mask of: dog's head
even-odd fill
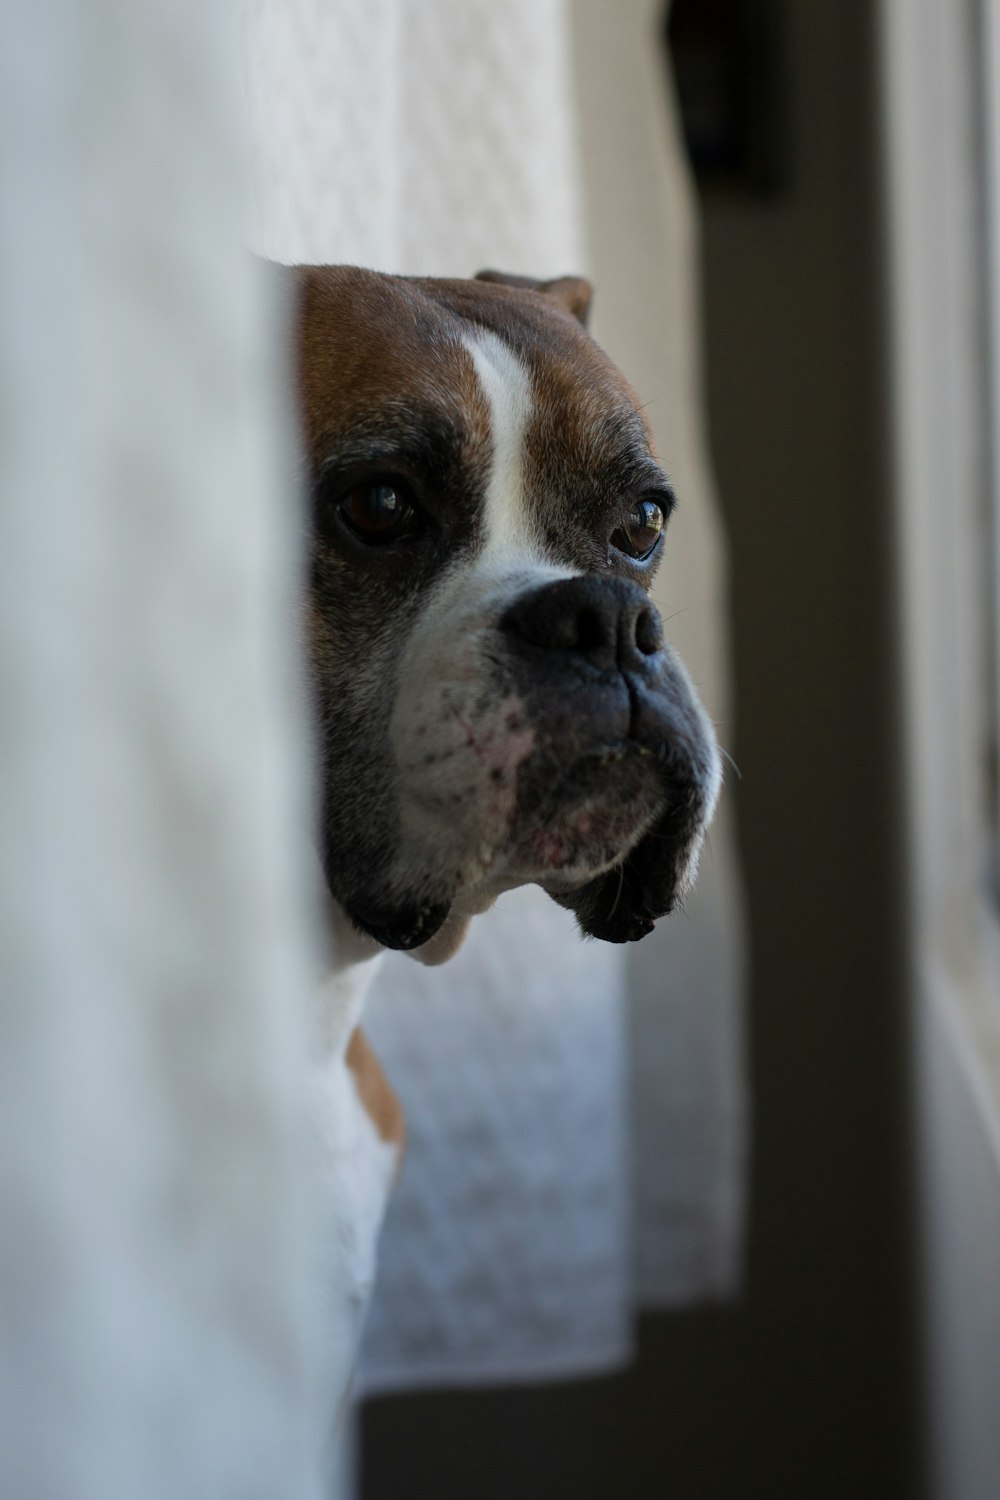
[[[536,882],[576,915],[584,933],[619,943],[644,936],[689,888],[721,774],[713,733],[681,663],[664,642],[661,619],[647,596],[675,496],[651,451],[649,432],[634,393],[583,328],[590,288],[574,278],[538,283],[486,273],[473,281],[398,278],[350,268],[298,268],[300,394],[313,507],[309,642],[321,757],[321,852],[330,892],[358,926],[387,946],[443,956],[458,944],[469,917],[511,886]]]

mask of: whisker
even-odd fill
[[[606,919],[610,921],[618,907],[623,893],[625,880],[624,871],[624,866],[620,865],[617,870],[618,878],[618,887],[615,898]]]
[[[720,744],[718,748],[721,755],[730,766],[735,773],[738,780],[743,781],[743,776],[738,765],[732,755]]]

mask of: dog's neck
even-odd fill
[[[360,932],[349,920],[339,905],[331,900],[328,906],[332,961],[321,983],[316,1044],[321,1057],[343,1056],[351,1036],[361,1019],[364,1002],[385,951],[374,939]]]
[[[352,1033],[360,1023],[366,997],[387,950],[375,939],[357,928],[337,902],[327,896],[326,904],[329,961],[323,972],[319,987],[319,1007],[314,1044],[321,1060],[343,1056]],[[497,892],[489,890],[478,901],[471,900],[466,911],[452,913],[432,940],[410,955],[415,961],[434,967],[446,961],[462,944],[473,916],[492,905]]]

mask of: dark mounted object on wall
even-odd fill
[[[775,197],[788,187],[790,155],[785,0],[673,0],[666,11],[662,30],[673,68],[684,138],[698,187],[734,190],[762,198]]]

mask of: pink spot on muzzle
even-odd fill
[[[471,726],[471,748],[484,766],[491,788],[491,812],[496,816],[507,816],[512,812],[516,799],[517,769],[529,758],[535,747],[537,737],[535,729],[527,722],[526,707],[522,699],[510,694]]]

